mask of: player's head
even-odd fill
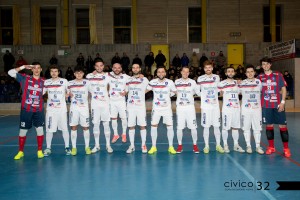
[[[97,58],[96,60],[95,58],[95,62],[94,67],[96,71],[96,72],[101,73],[103,72],[104,68],[104,63],[102,59]]]
[[[203,64],[204,69],[205,73],[205,74],[209,75],[212,74],[213,70],[213,65],[212,61],[208,60],[206,60]]]
[[[270,71],[272,63],[272,60],[270,58],[266,57],[265,57],[261,59],[260,62],[262,67],[265,72]]]
[[[49,68],[50,74],[52,78],[58,78],[60,73],[58,66],[54,64],[55,65],[51,65]]]
[[[166,76],[166,68],[164,67],[159,67],[157,70],[157,77],[161,80],[163,80]]]
[[[42,68],[40,63],[38,62],[34,62],[31,64],[35,66],[31,68],[32,71],[34,76],[40,76],[41,71],[42,73]]]
[[[187,79],[189,77],[190,71],[188,66],[183,66],[181,70],[181,74],[183,79]]]
[[[231,65],[225,69],[225,76],[226,74],[227,78],[232,79],[233,79],[233,78],[235,75],[235,70],[233,66]]]
[[[117,75],[119,75],[122,71],[122,67],[120,63],[114,63],[112,67],[112,71]]]
[[[79,80],[83,79],[84,73],[84,68],[81,66],[76,66],[74,69],[74,75],[77,80]]]
[[[132,67],[132,71],[134,76],[140,74],[141,70],[141,68],[139,64],[133,64]]]
[[[250,64],[251,65],[247,65],[245,68],[245,73],[248,79],[253,79],[255,75],[255,67],[254,66]]]

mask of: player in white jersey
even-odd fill
[[[103,72],[104,67],[104,63],[102,59],[96,59],[94,66],[95,70],[93,73],[89,73],[86,77],[90,84],[89,91],[91,94],[91,114],[93,126],[93,131],[95,142],[95,147],[91,150],[91,154],[100,151],[100,123],[102,122],[104,130],[104,133],[106,141],[106,149],[108,153],[112,153],[113,151],[110,144],[110,129],[109,124],[110,120],[109,101],[108,90],[109,82],[109,78],[108,74]]]
[[[173,128],[173,115],[171,105],[171,101],[170,97],[176,93],[176,89],[173,81],[164,77],[166,77],[166,69],[163,67],[159,67],[157,70],[157,76],[158,78],[151,80],[146,90],[152,90],[154,95],[153,100],[152,113],[151,126],[151,130],[152,146],[148,153],[153,154],[158,151],[156,145],[157,137],[157,128],[161,117],[163,117],[163,122],[167,127],[167,133],[168,141],[169,145],[168,152],[172,154],[177,154],[173,146],[174,131]]]
[[[203,63],[205,75],[200,76],[197,81],[198,86],[199,85],[201,93],[201,124],[204,129],[203,134],[205,145],[203,152],[208,154],[210,150],[209,145],[209,129],[212,125],[214,128],[214,133],[216,141],[216,151],[220,153],[224,153],[224,150],[220,144],[221,137],[220,128],[219,130],[220,124],[220,112],[218,96],[218,85],[220,81],[220,77],[212,73],[213,71],[213,63],[210,61],[206,61]]]
[[[127,118],[126,109],[126,102],[125,98],[126,92],[126,84],[128,81],[129,76],[120,72],[122,72],[122,68],[120,63],[114,63],[112,68],[113,72],[108,73],[110,82],[109,84],[110,106],[111,123],[114,134],[112,141],[112,143],[114,143],[119,139],[118,128],[117,118],[120,117],[122,124],[122,142],[125,143],[126,141]]]
[[[128,121],[129,135],[130,145],[127,151],[126,152],[130,154],[131,153],[136,150],[135,149],[134,141],[135,135],[135,127],[136,125],[140,126],[140,130],[142,145],[141,144],[142,152],[143,153],[147,153],[146,140],[146,113],[145,96],[145,92],[147,92],[146,88],[147,88],[149,82],[147,78],[143,77],[144,78],[140,78],[140,76],[141,68],[139,64],[133,64],[132,67],[133,76],[128,79],[127,85],[128,97],[127,101]]]
[[[255,70],[253,65],[246,66],[246,73],[247,79],[243,80],[239,85],[240,91],[242,95],[241,114],[242,114],[241,119],[241,126],[243,131],[247,146],[246,151],[248,153],[252,153],[251,142],[251,126],[252,128],[255,142],[256,146],[256,152],[260,154],[264,154],[264,152],[260,146],[261,139],[262,121],[261,97],[261,80],[254,78]]]
[[[227,77],[228,78],[224,80],[219,83],[218,87],[221,92],[223,96],[222,117],[222,135],[224,146],[224,150],[225,154],[230,152],[227,142],[228,136],[228,130],[232,129],[232,135],[234,142],[234,151],[237,151],[242,153],[245,152],[239,145],[238,143],[239,135],[238,129],[240,128],[240,111],[239,94],[239,90],[238,86],[237,81],[233,79],[233,78],[235,74],[235,70],[234,68],[230,66],[225,69],[225,73]]]
[[[47,147],[44,151],[44,156],[49,156],[51,153],[51,146],[53,135],[53,133],[57,131],[57,129],[62,131],[62,135],[64,140],[65,145],[65,149],[66,155],[70,155],[71,151],[69,147],[69,135],[67,117],[66,95],[67,93],[68,81],[65,79],[59,77],[59,69],[57,65],[53,65],[49,67],[51,78],[46,80],[44,83],[44,87],[43,94],[47,93],[48,97],[47,101],[46,118],[46,143]]]
[[[79,123],[83,130],[84,139],[85,143],[85,151],[87,155],[92,154],[89,145],[90,138],[89,125],[89,107],[88,103],[89,87],[89,83],[87,79],[83,79],[84,73],[84,69],[80,66],[76,66],[74,70],[75,79],[69,82],[68,89],[70,93],[71,99],[70,111],[69,116],[69,123],[71,127],[71,134],[72,150],[71,154],[74,156],[77,155],[76,140],[77,142],[77,127]]]
[[[183,130],[186,126],[191,130],[191,132],[193,143],[193,149],[194,153],[199,153],[199,150],[197,146],[197,128],[196,113],[194,103],[194,94],[196,94],[200,95],[199,89],[195,81],[189,78],[189,67],[187,66],[183,66],[181,72],[182,78],[178,79],[175,81],[175,85],[177,92],[176,108],[177,118],[177,134],[178,146],[176,152],[180,154],[183,150],[182,144]]]

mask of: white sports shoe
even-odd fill
[[[142,153],[147,153],[148,152],[147,147],[148,146],[144,145],[142,147]]]
[[[51,153],[51,149],[50,148],[46,148],[44,151],[44,156],[49,156]]]
[[[264,152],[262,148],[261,147],[257,147],[256,150],[257,153],[260,154],[264,154]]]
[[[234,151],[241,152],[239,153],[243,153],[246,151],[244,150],[243,150],[238,144],[234,146]]]
[[[126,152],[128,154],[130,154],[134,152],[135,151],[135,147],[130,145]]]
[[[246,148],[246,152],[250,154],[252,153],[252,149],[251,146],[247,146]]]
[[[108,153],[113,153],[113,150],[110,145],[105,147],[107,148],[106,149]]]
[[[100,147],[96,147],[96,145],[91,151],[91,153],[95,153],[99,151],[100,151]]]
[[[224,152],[226,153],[230,153],[230,151],[228,145],[224,145]]]

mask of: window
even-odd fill
[[[202,26],[201,11],[201,7],[193,7],[188,9],[188,27],[189,39],[189,43],[201,43],[202,41]]]
[[[5,45],[12,45],[13,43],[13,16],[12,8],[0,8],[0,44]]]
[[[56,9],[54,8],[48,8],[46,9],[42,8],[40,9],[41,25],[41,40],[42,44],[56,44]]]
[[[131,8],[114,8],[114,43],[121,44],[131,43]]]
[[[84,9],[80,8],[82,9],[76,9],[76,30],[77,28],[76,35],[76,43],[79,44],[90,44],[90,37],[89,20],[89,9]]]
[[[264,35],[264,39],[263,37],[264,42],[271,42],[270,22],[270,6],[264,6],[263,9],[263,17]],[[277,5],[276,8],[276,42],[280,42],[281,40],[281,35],[282,37],[281,31],[282,17],[281,12],[282,10],[280,5]]]

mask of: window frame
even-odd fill
[[[113,31],[113,36],[112,40],[113,44],[131,44],[132,42],[132,7],[128,6],[124,7],[113,7],[112,9],[113,15],[112,19]],[[130,17],[130,26],[121,24],[121,25],[116,26],[115,23],[115,10],[117,10],[118,9],[129,9],[130,14],[129,19]],[[124,30],[129,29],[129,41],[120,42],[116,42],[116,33],[115,31],[119,29],[119,30],[123,29]]]
[[[57,7],[40,7],[40,16],[41,28],[40,26],[41,30],[41,44],[44,45],[56,45],[57,43],[57,23],[58,25],[57,20],[58,18],[57,13],[58,15]],[[55,11],[55,25],[51,26],[43,26],[42,21],[42,12],[43,14],[45,10],[50,10]],[[48,39],[46,37],[45,40],[43,40],[43,31],[48,31],[52,31],[52,33],[50,32],[48,33],[51,34],[53,34],[53,30],[54,32],[55,38],[55,42],[53,42],[49,43],[44,41],[46,40]]]
[[[79,7],[75,8],[75,25],[76,33],[75,31],[76,44],[90,44],[91,38],[90,40],[90,35],[89,18],[89,12],[90,12],[88,7]],[[78,26],[77,22],[78,18],[78,10],[87,10],[87,17],[88,21],[87,25],[83,26]],[[84,40],[83,39],[81,43],[79,40],[78,33],[79,35],[78,31],[86,31],[87,36],[86,41]]]
[[[202,7],[200,6],[192,6],[187,8],[187,42],[190,43],[202,43]],[[199,24],[201,25],[190,25],[190,9],[200,9],[200,22]],[[198,41],[191,41],[190,32],[191,29],[196,29],[199,28],[200,30],[200,40]]]
[[[0,7],[0,45],[13,45],[13,8],[9,6],[4,6],[6,7]],[[11,13],[11,26],[2,26],[2,20],[1,18],[3,10],[9,10]],[[10,41],[6,43],[7,42],[3,42],[4,40],[3,35],[3,31],[10,31],[11,33],[11,37]]]

